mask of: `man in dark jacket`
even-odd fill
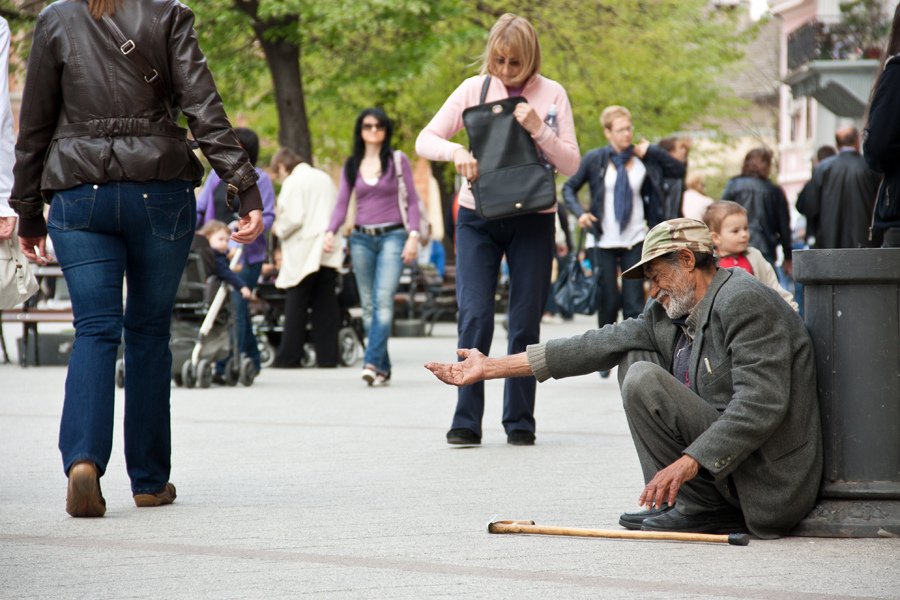
[[[645,140],[633,146],[633,129],[630,112],[621,106],[609,106],[602,112],[601,120],[609,145],[592,150],[583,157],[579,169],[563,186],[563,194],[567,208],[576,216],[581,227],[594,234],[597,248],[592,252],[593,269],[600,269],[600,305],[597,310],[599,327],[615,322],[621,306],[625,320],[640,315],[645,300],[642,281],[623,281],[621,294],[618,287],[617,272],[629,269],[640,260],[643,240],[648,229],[664,220],[665,178],[684,178],[686,166],[660,147]],[[585,183],[589,184],[591,199],[588,211],[580,204],[577,194]]]
[[[641,262],[622,277],[649,277],[652,300],[638,319],[631,319],[574,337],[528,346],[525,353],[490,359],[476,350],[458,350],[463,362],[424,365],[441,380],[452,385],[466,385],[487,379],[533,376],[540,382],[608,369],[617,364],[624,406],[646,483],[638,502],[650,510],[621,515],[620,524],[629,529],[707,533],[734,533],[746,528],[763,539],[787,534],[814,506],[823,471],[822,433],[817,395],[814,350],[803,321],[774,290],[741,269],[718,268],[710,234],[704,224],[685,218],[663,222],[647,234]]]
[[[848,126],[838,130],[835,137],[838,149],[837,155],[822,162],[814,171],[801,208],[814,228],[810,233],[815,236],[815,249],[870,247],[869,228],[880,179],[879,175],[869,169],[860,153],[860,136],[856,127]]]

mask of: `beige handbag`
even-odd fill
[[[18,237],[14,231],[8,240],[0,240],[0,310],[12,308],[24,302],[36,293],[39,287],[38,283],[25,257],[20,248]]]

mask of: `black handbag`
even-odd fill
[[[553,292],[556,303],[561,312],[588,315],[594,314],[598,308],[600,293],[598,285],[600,276],[600,269],[594,260],[591,275],[585,274],[578,259],[582,249],[585,235],[584,231],[582,231],[575,255],[566,267],[561,269],[558,275]]]
[[[521,95],[486,104],[484,102],[491,79],[489,75],[484,82],[479,105],[463,110],[463,120],[474,158],[478,161],[478,176],[474,182],[468,182],[475,198],[476,214],[481,218],[487,220],[497,219],[536,212],[554,207],[556,203],[556,188],[552,171],[540,163],[534,142],[526,130],[518,123],[513,113],[517,104],[528,101]]]

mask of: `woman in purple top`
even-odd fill
[[[333,250],[334,234],[345,220],[351,193],[356,192],[357,208],[354,229],[350,237],[351,255],[364,313],[363,318],[368,338],[362,377],[371,387],[387,385],[391,376],[391,365],[387,349],[387,341],[391,332],[394,307],[394,297],[404,265],[412,263],[417,259],[419,218],[417,195],[408,158],[401,152],[401,165],[395,164],[391,143],[393,123],[383,111],[377,108],[362,110],[355,123],[353,154],[345,163],[338,191],[337,203],[322,245],[327,253]],[[408,196],[406,220],[401,216],[399,181],[402,176]]]

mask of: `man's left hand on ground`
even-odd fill
[[[651,509],[655,506],[659,507],[666,502],[670,506],[674,506],[678,491],[683,484],[696,476],[699,470],[699,463],[687,454],[682,457],[667,467],[659,471],[646,486],[639,500],[639,505]]]

